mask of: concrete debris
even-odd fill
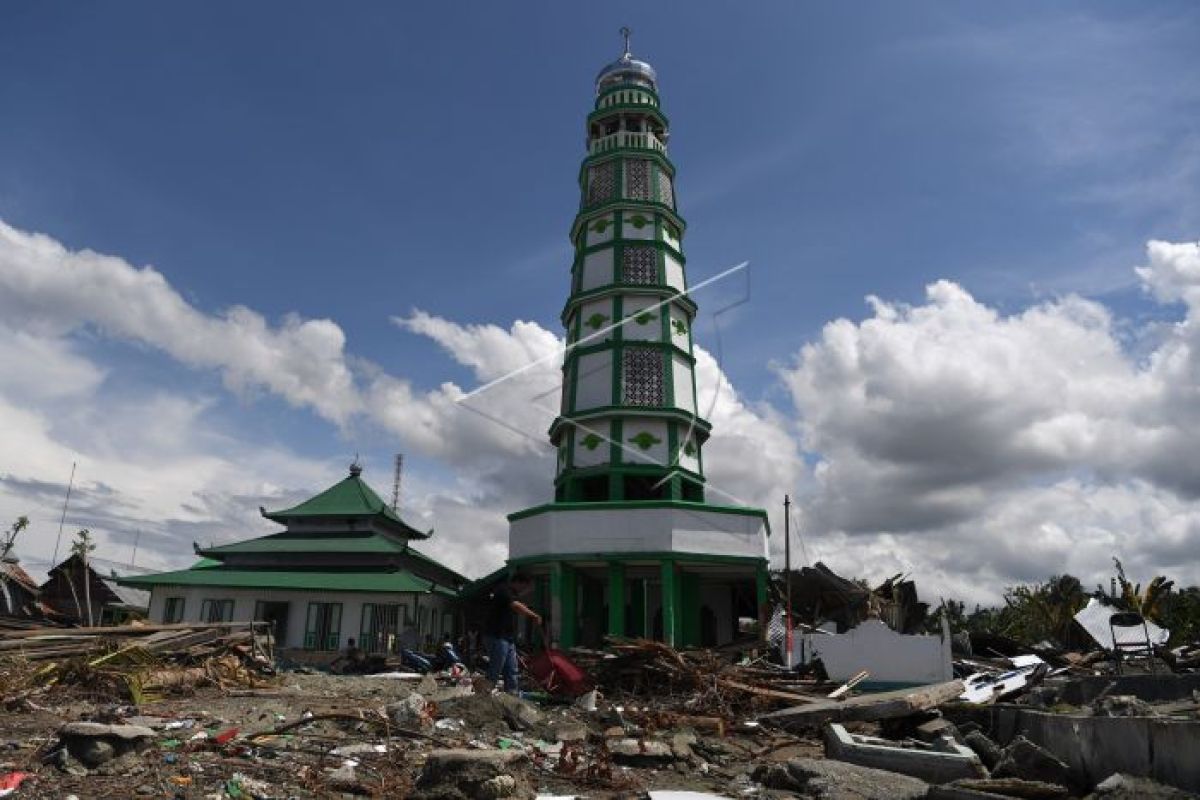
[[[644,765],[667,762],[675,758],[671,745],[662,741],[631,738],[609,740],[608,747],[614,760],[619,763],[638,765]]]
[[[1197,797],[1195,794],[1162,784],[1148,778],[1116,773],[1097,784],[1092,794],[1088,796],[1091,800],[1184,800]]]
[[[945,785],[931,787],[927,800],[994,800],[998,797],[1011,798],[1021,798],[1025,800],[1057,800],[1071,796],[1069,790],[1062,786],[1018,779],[988,779],[961,779]]]
[[[805,705],[767,714],[759,717],[760,722],[790,731],[794,731],[817,727],[830,722],[873,721],[910,716],[918,712],[930,710],[959,697],[963,691],[963,682],[955,680],[939,684],[854,697],[843,701],[822,700]]]
[[[511,750],[440,749],[430,752],[410,797],[414,800],[472,800],[492,798],[534,798],[536,793],[524,782],[518,779],[514,771],[526,757],[523,753]]]
[[[929,787],[924,781],[892,772],[835,761],[806,758],[797,758],[784,763],[762,766],[754,772],[753,779],[768,788],[793,792],[800,796],[825,800],[915,800],[926,797]]]
[[[964,743],[976,753],[985,767],[990,770],[994,769],[1002,757],[1002,748],[980,731],[976,730],[967,733],[964,737]]]
[[[945,736],[933,743],[913,741],[895,742],[875,737],[849,733],[843,726],[833,723],[825,728],[825,754],[827,758],[908,775],[936,784],[945,783],[964,777],[986,777],[987,773],[979,758],[972,750],[959,744],[951,736]]]
[[[1000,778],[1010,777],[1064,786],[1073,784],[1069,767],[1061,759],[1022,736],[1018,736],[1003,750],[1000,760],[993,771],[993,777]]]
[[[63,751],[85,767],[91,769],[128,754],[141,752],[149,747],[156,735],[152,729],[140,726],[86,722],[73,722],[62,726],[57,733]]]

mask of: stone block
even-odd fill
[[[880,738],[850,734],[842,725],[832,724],[825,728],[825,757],[862,766],[886,770],[918,778],[929,783],[939,784],[962,778],[984,777],[987,773],[979,758],[972,750],[959,744],[947,735],[923,747],[906,746]]]

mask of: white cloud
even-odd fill
[[[870,298],[872,314],[862,321],[834,320],[779,373],[796,413],[749,401],[732,388],[712,354],[696,348],[700,404],[715,428],[705,456],[713,501],[761,505],[772,513],[775,553],[783,549],[778,504],[785,491],[798,496],[808,552],[853,575],[911,571],[930,592],[992,600],[1006,584],[1069,569],[1090,582],[1108,573],[1110,555],[1118,555],[1138,574],[1165,572],[1186,581],[1200,580],[1194,553],[1200,543],[1200,463],[1193,457],[1200,443],[1200,247],[1151,241],[1138,276],[1152,298],[1184,309],[1178,323],[1132,326],[1099,303],[1070,295],[1005,315],[948,280],[932,284],[923,303],[911,306]],[[258,504],[281,505],[340,478],[342,459],[312,460],[270,440],[250,441],[214,418],[214,398],[172,387],[132,396],[80,347],[87,331],[161,350],[188,367],[218,371],[234,392],[269,392],[338,426],[381,438],[377,446],[411,452],[405,511],[420,526],[438,529],[427,551],[470,575],[494,568],[504,556],[506,513],[550,499],[554,465],[545,435],[559,402],[561,339],[535,323],[465,325],[419,310],[394,320],[400,329],[432,340],[471,375],[470,387],[448,381],[428,391],[349,354],[336,322],[289,317],[276,326],[246,307],[211,315],[192,306],[156,271],[85,251],[73,253],[44,237],[0,226],[0,498],[0,519],[34,511],[37,535],[22,546],[28,555],[47,558],[69,463],[81,464],[69,530],[88,524],[113,548],[130,547],[134,529],[143,529],[142,561],[176,567],[190,558],[190,541],[229,541],[273,529],[257,517]],[[467,392],[531,363],[533,367],[461,403]],[[1135,354],[1128,341],[1150,342]]]
[[[91,325],[113,337],[160,349],[187,366],[219,369],[228,388],[241,393],[263,387],[294,405],[309,407],[340,425],[361,409],[344,352],[345,337],[339,326],[328,320],[304,320],[291,315],[275,328],[247,307],[234,307],[219,315],[206,314],[193,307],[152,267],[138,269],[119,258],[83,250],[74,253],[47,236],[22,232],[0,221],[0,316],[11,327],[42,336],[59,336]]]
[[[903,568],[969,596],[1057,571],[1072,570],[1089,579],[1108,573],[1111,556],[1188,580],[1200,579],[1200,566],[1186,554],[1200,551],[1196,498],[1200,496],[1200,468],[1188,454],[1200,447],[1196,315],[1200,269],[1196,246],[1150,242],[1139,276],[1159,300],[1188,302],[1185,318],[1165,332],[1147,358],[1140,359],[1123,349],[1111,312],[1095,302],[1068,296],[1007,316],[979,302],[960,286],[943,280],[928,287],[924,305],[907,306],[870,298],[874,315],[862,321],[835,320],[782,371],[801,421],[805,449],[818,460],[804,518],[818,539],[855,553],[848,571],[881,574]]]

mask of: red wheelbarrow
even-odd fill
[[[593,683],[589,675],[560,651],[549,646],[549,638],[543,630],[542,640],[543,649],[534,653],[523,659],[526,669],[538,684],[549,694],[575,698],[593,689]]]

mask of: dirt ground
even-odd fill
[[[16,770],[32,773],[12,798],[266,798],[467,796],[452,773],[442,785],[415,787],[430,752],[445,748],[522,753],[507,770],[518,783],[513,797],[541,794],[598,798],[630,798],[653,789],[706,791],[729,797],[774,797],[748,777],[756,765],[803,756],[820,756],[821,743],[735,723],[724,734],[662,726],[662,716],[646,705],[601,702],[593,713],[542,699],[511,710],[488,695],[472,694],[469,684],[424,685],[420,704],[408,697],[418,688],[415,681],[372,677],[285,673],[275,687],[229,692],[211,688],[130,707],[70,689],[41,696],[33,707],[0,715],[0,775]],[[146,725],[157,733],[145,748],[85,771],[79,764],[43,763],[56,746],[61,725],[81,720]]]

